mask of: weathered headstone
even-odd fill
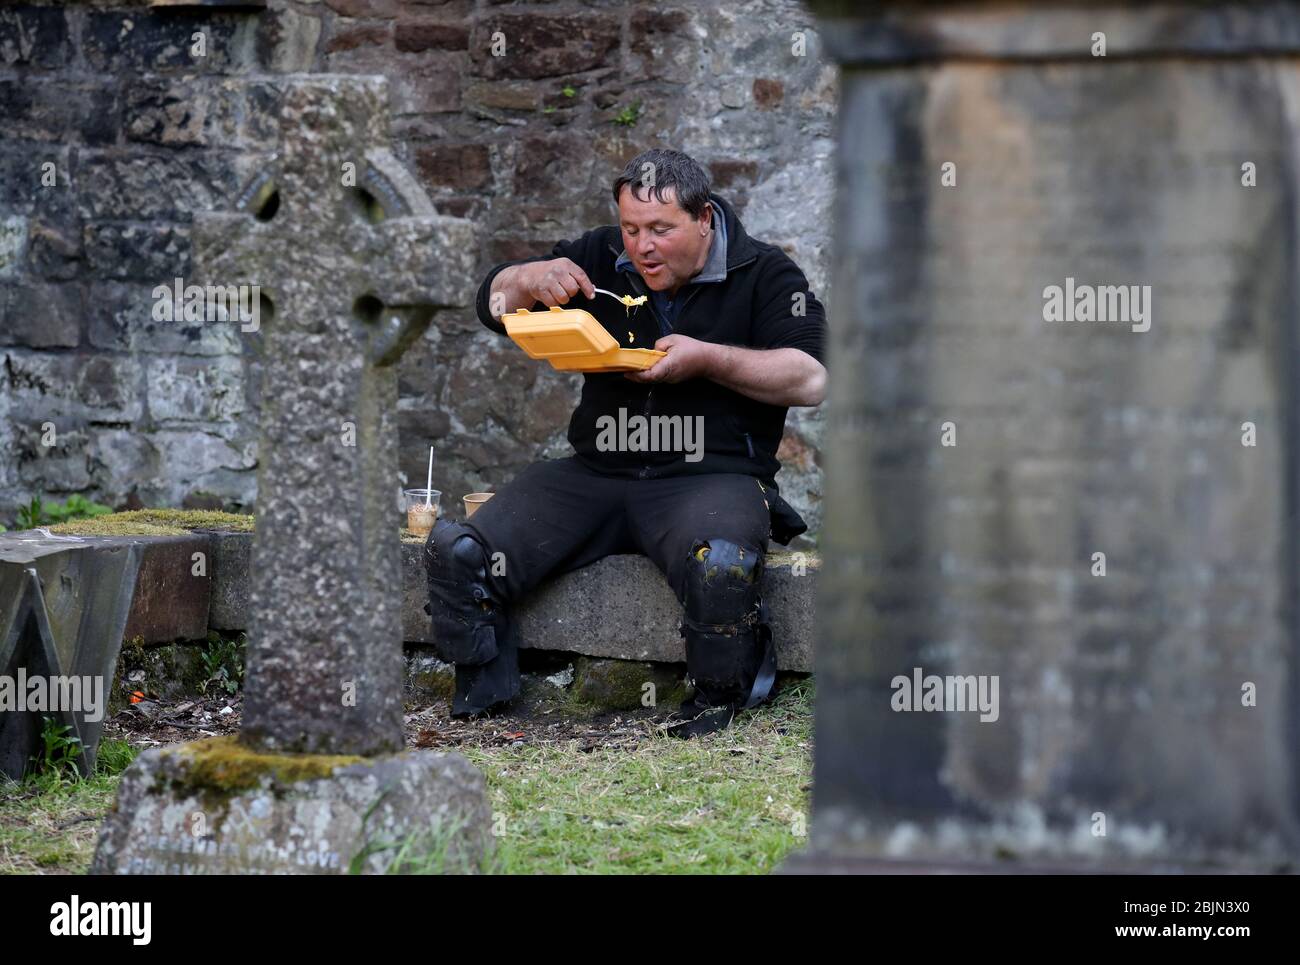
[[[817,611],[817,729],[811,849],[792,868],[998,867],[1294,869],[1300,856],[1300,676],[1296,333],[1300,328],[1300,208],[1295,144],[1300,136],[1300,21],[1282,5],[1011,5],[993,12],[910,4],[852,5],[814,0],[824,42],[842,65],[833,339],[822,582]]]
[[[93,771],[115,666],[128,619],[142,553],[139,545],[128,539],[81,540],[67,537],[46,537],[35,531],[0,534],[0,773],[16,780],[31,769],[31,758],[41,752],[46,717],[52,720],[66,738],[77,738],[76,766],[86,776]]]
[[[387,90],[381,78],[314,76],[286,81],[280,118],[281,143],[276,162],[240,196],[241,213],[196,217],[195,262],[206,285],[260,286],[263,401],[251,603],[253,611],[242,734],[236,742],[146,753],[124,778],[116,814],[105,822],[93,870],[109,872],[347,871],[357,859],[365,870],[382,870],[395,843],[442,831],[462,862],[483,853],[488,815],[481,775],[455,754],[388,754],[402,748],[401,578],[398,565],[395,443],[396,379],[393,364],[440,308],[466,304],[472,292],[475,245],[470,223],[436,216],[429,201],[387,153]]]
[[[436,216],[429,201],[383,149],[387,136],[383,89],[374,83],[328,78],[293,83],[285,91],[281,124],[286,133],[276,163],[245,192],[246,214],[204,216],[196,227],[196,263],[212,283],[259,285],[265,338],[253,593],[253,619],[243,740],[269,750],[366,754],[399,749],[401,740],[400,574],[393,532],[397,390],[394,362],[425,329],[436,309],[461,304],[471,295],[475,250],[469,222]]]

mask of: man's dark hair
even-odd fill
[[[617,206],[622,188],[627,185],[637,200],[647,200],[651,192],[660,203],[668,203],[664,193],[669,187],[674,190],[677,204],[696,220],[700,218],[709,203],[709,181],[707,175],[695,160],[685,153],[669,149],[655,148],[643,152],[631,160],[613,184],[613,198]]]

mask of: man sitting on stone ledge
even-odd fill
[[[439,520],[425,546],[434,636],[440,656],[456,665],[455,716],[478,713],[510,699],[519,691],[517,627],[510,606],[545,579],[617,553],[643,553],[656,563],[685,609],[680,631],[695,692],[670,733],[683,737],[725,727],[737,712],[768,699],[776,672],[774,641],[759,584],[769,536],[784,545],[808,527],[777,491],[777,454],[788,406],[818,406],[825,395],[825,314],[801,270],[779,247],[750,238],[729,203],[710,191],[706,174],[692,158],[677,151],[654,149],[635,157],[612,185],[620,225],[598,227],[542,256],[494,266],[479,288],[476,312],[485,326],[504,335],[503,313],[564,304],[593,314],[623,347],[652,347],[668,354],[643,372],[587,374],[567,435],[576,455],[531,464],[464,523]],[[669,417],[683,444],[664,448],[645,444],[644,424],[655,417]],[[633,314],[595,287],[650,301]]]

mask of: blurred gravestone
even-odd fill
[[[1300,853],[1296,497],[1297,372],[1300,92],[1300,16],[1288,5],[999,6],[849,5],[814,1],[824,42],[843,67],[827,480],[828,494],[819,603],[817,736],[811,849],[791,866],[805,869],[990,866],[1294,868]]]
[[[123,778],[117,807],[103,828],[93,870],[112,873],[326,872],[385,869],[399,846],[445,855],[448,865],[473,867],[488,844],[482,776],[457,754],[390,754],[402,748],[402,672],[395,463],[396,361],[440,308],[466,304],[472,290],[475,243],[470,223],[441,217],[385,149],[388,133],[387,95],[382,79],[317,76],[291,79],[284,87],[279,155],[238,198],[239,213],[196,217],[195,261],[207,284],[260,286],[257,327],[265,337],[256,533],[253,554],[252,624],[242,737],[143,754]]]
[[[88,777],[93,772],[116,663],[126,629],[142,555],[141,547],[131,539],[85,540],[30,531],[0,534],[0,774],[16,780],[33,769],[32,759],[43,754],[46,718],[66,740],[76,739],[68,749],[79,772]]]

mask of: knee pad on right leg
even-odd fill
[[[429,535],[424,552],[429,594],[429,607],[435,648],[441,659],[460,665],[481,665],[493,660],[500,652],[500,642],[509,632],[509,617],[504,602],[495,598],[487,580],[486,552],[476,533],[462,523],[440,520]]]
[[[685,641],[688,672],[695,683],[698,702],[712,706],[727,704],[750,707],[767,697],[775,672],[768,672],[774,661],[770,628],[760,594],[764,554],[760,549],[723,539],[697,540],[691,547],[684,598],[684,614],[680,631]]]

